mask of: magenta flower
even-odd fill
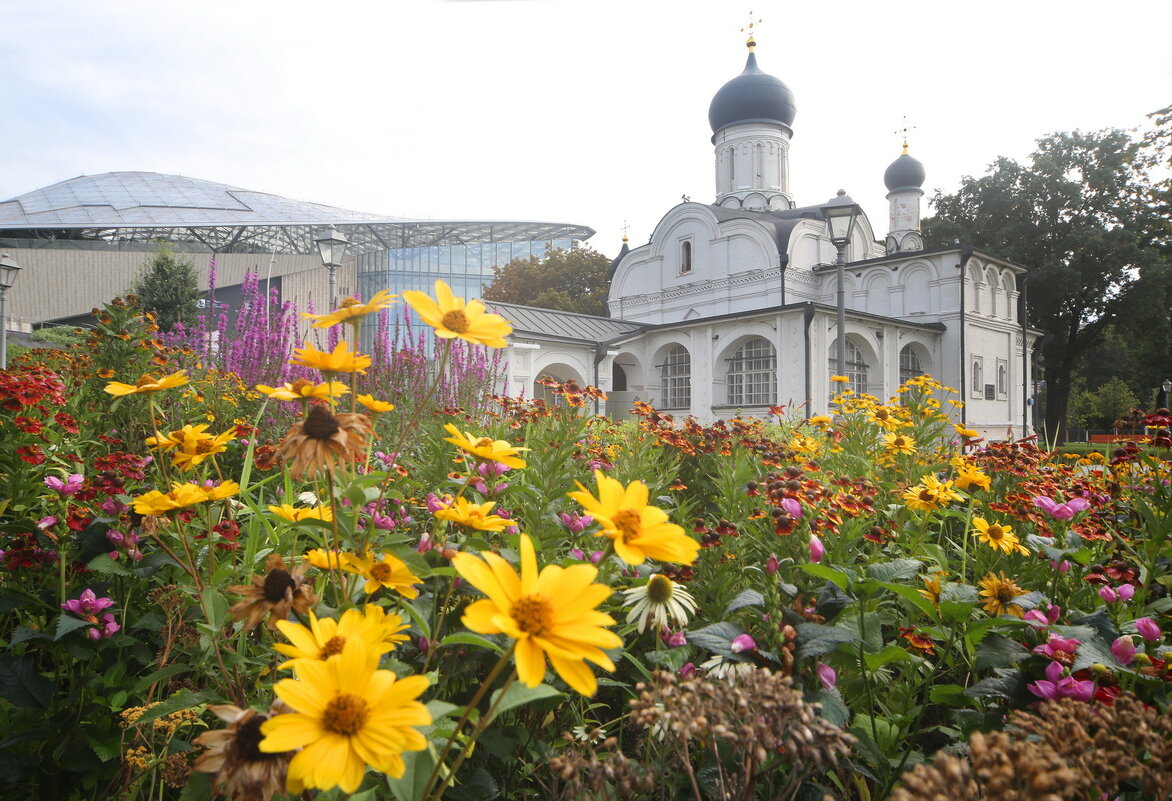
[[[802,518],[803,512],[800,502],[795,499],[786,497],[781,500],[781,508],[791,517],[796,520]]]
[[[1070,697],[1082,702],[1090,702],[1094,696],[1095,688],[1095,683],[1090,680],[1080,680],[1076,679],[1072,676],[1065,676],[1057,681],[1057,691],[1061,697]]]
[[[80,617],[88,617],[93,616],[113,606],[114,602],[108,598],[98,598],[92,590],[87,588],[80,594],[79,598],[69,600],[61,604],[61,608]]]
[[[824,689],[829,690],[833,689],[836,685],[836,671],[829,665],[820,662],[815,666],[815,670]]]
[[[774,575],[778,572],[780,564],[778,559],[775,554],[771,554],[765,565],[766,572],[770,575]]]
[[[1033,609],[1026,612],[1022,618],[1027,621],[1035,628],[1045,628],[1055,623],[1058,619],[1061,613],[1060,607],[1050,604],[1045,615],[1039,609]]]
[[[580,533],[593,523],[593,518],[589,515],[582,515],[575,512],[570,513],[562,512],[559,516],[562,522],[571,533],[576,534]]]
[[[671,632],[669,630],[665,632],[664,641],[669,647],[681,647],[687,645],[686,635],[684,631]]]
[[[1047,656],[1053,659],[1059,653],[1075,654],[1080,643],[1080,641],[1074,638],[1064,638],[1051,633],[1046,643],[1034,647],[1033,652],[1037,654]]]
[[[1045,700],[1051,700],[1059,697],[1057,682],[1061,679],[1064,671],[1062,664],[1052,660],[1045,670],[1046,679],[1029,684],[1027,688],[1035,695]]]
[[[810,561],[814,563],[819,563],[825,555],[825,548],[820,538],[815,535],[811,535],[809,545]]]
[[[51,515],[46,515],[37,522],[37,527],[43,530],[50,528],[55,525],[58,521],[56,517]]]
[[[1046,496],[1037,496],[1033,499],[1035,505],[1056,519],[1069,521],[1078,513],[1088,508],[1090,504],[1086,499],[1079,497],[1073,497],[1065,502],[1060,502]]]
[[[1130,601],[1134,596],[1136,587],[1130,583],[1126,583],[1117,588],[1118,599],[1125,602]]]
[[[1135,625],[1138,632],[1146,641],[1151,642],[1159,641],[1162,637],[1162,633],[1159,625],[1149,618],[1145,617],[1136,620]]]
[[[1106,585],[1104,585],[1099,588],[1098,593],[1101,599],[1107,603],[1113,603],[1119,600],[1119,595],[1114,589]]]
[[[1110,647],[1113,655],[1120,665],[1124,666],[1129,665],[1134,661],[1137,650],[1133,640],[1130,636],[1124,635],[1113,641]]]
[[[730,648],[733,654],[756,649],[757,645],[752,636],[748,634],[740,634],[731,641]]]
[[[678,674],[683,678],[688,678],[696,675],[697,671],[696,666],[691,662],[687,662],[678,670]]]
[[[80,474],[71,474],[63,481],[55,476],[49,476],[44,479],[44,483],[48,488],[65,496],[72,496],[80,490],[84,481],[84,477]]]

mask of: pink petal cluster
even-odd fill
[[[1046,656],[1053,659],[1060,653],[1075,654],[1080,643],[1079,639],[1071,638],[1064,638],[1051,633],[1046,643],[1034,647],[1033,652],[1037,654]]]
[[[1134,597],[1135,589],[1134,585],[1128,584],[1123,584],[1118,589],[1105,585],[1101,586],[1098,591],[1098,595],[1107,603],[1113,603],[1119,601],[1128,601]]]
[[[811,535],[809,545],[810,561],[814,563],[819,563],[825,555],[825,548],[820,538],[815,535]]]
[[[1162,633],[1159,625],[1149,618],[1144,617],[1136,620],[1135,625],[1138,633],[1148,642],[1155,642],[1162,639]]]
[[[1089,508],[1090,504],[1086,499],[1079,497],[1073,497],[1069,500],[1064,502],[1057,501],[1047,496],[1037,496],[1033,499],[1035,505],[1055,519],[1069,521],[1079,512]]]
[[[800,502],[795,499],[786,497],[782,499],[780,506],[790,517],[796,520],[803,516],[803,511]]]
[[[63,481],[59,478],[55,476],[49,476],[44,479],[44,483],[48,488],[65,496],[71,496],[77,493],[81,489],[84,482],[84,477],[80,474],[71,474]]]
[[[92,616],[113,606],[114,602],[109,597],[98,598],[93,590],[86,588],[77,599],[71,599],[61,604],[61,608],[80,617]]]
[[[757,645],[753,637],[748,634],[740,634],[731,641],[730,649],[734,654],[757,649]]]
[[[1113,641],[1110,647],[1112,653],[1119,664],[1125,666],[1129,665],[1134,661],[1137,650],[1133,640],[1130,636],[1124,635]]]
[[[585,530],[589,526],[593,523],[593,518],[589,515],[583,515],[576,512],[567,513],[563,512],[559,515],[562,522],[571,533],[578,534]]]
[[[829,665],[820,662],[815,666],[815,670],[824,689],[829,690],[833,689],[836,685],[836,671]]]
[[[1060,662],[1052,661],[1045,670],[1046,679],[1032,683],[1027,686],[1031,693],[1045,700],[1070,697],[1083,702],[1088,702],[1094,697],[1095,685],[1093,681],[1076,679],[1072,676],[1066,676],[1064,667]]]
[[[1046,613],[1044,614],[1039,610],[1033,609],[1026,612],[1023,617],[1029,624],[1035,628],[1046,628],[1057,621],[1061,613],[1060,607],[1053,605],[1049,605]]]

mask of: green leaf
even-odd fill
[[[103,553],[94,557],[87,565],[88,569],[101,574],[120,576],[131,576],[132,572],[117,561],[110,558],[107,554]]]
[[[796,655],[799,660],[828,653],[836,649],[841,643],[859,641],[857,634],[844,628],[805,622],[796,625],[798,649]]]
[[[495,707],[492,716],[486,720],[485,725],[505,712],[532,702],[548,698],[563,697],[565,694],[544,683],[531,688],[515,680],[505,691],[502,697],[499,689],[492,694],[490,708]]]
[[[142,678],[137,681],[132,690],[135,694],[143,692],[152,685],[171,677],[191,670],[191,665],[183,664],[173,664],[155,671]]]
[[[812,699],[821,706],[820,712],[822,717],[834,725],[842,727],[850,721],[850,710],[843,702],[837,692],[831,692],[823,689],[816,693]]]
[[[996,632],[990,632],[982,640],[975,657],[975,670],[980,671],[990,668],[996,668],[1013,666],[1026,659],[1031,655],[1030,651],[1018,643]]]
[[[426,617],[422,614],[411,604],[405,601],[401,601],[400,605],[407,613],[423,636],[431,640],[431,629]]]
[[[386,777],[387,785],[397,801],[420,801],[429,778],[436,764],[433,749],[429,746],[427,750],[415,751],[405,751],[401,755],[405,764],[405,771],[400,778]]]
[[[929,698],[932,702],[942,704],[948,706],[970,706],[972,702],[971,698],[965,695],[965,688],[959,685],[953,684],[943,684],[932,687],[929,693]]]
[[[727,657],[734,657],[731,647],[732,640],[745,633],[738,627],[728,622],[720,622],[696,631],[686,633],[687,640],[690,644]]]
[[[91,625],[88,621],[71,615],[63,614],[58,618],[55,629],[54,640],[58,640],[74,631]]]
[[[439,700],[433,700],[426,703],[425,705],[432,717],[433,721],[450,715],[461,708],[457,705]]]
[[[224,595],[213,587],[206,587],[201,594],[202,603],[208,618],[208,624],[215,631],[222,629],[228,613],[229,604]]]
[[[924,563],[918,560],[905,558],[866,566],[866,571],[869,577],[881,582],[889,582],[913,578],[921,572]]]
[[[936,613],[935,605],[920,593],[919,589],[911,586],[901,584],[882,582],[881,586],[900,596],[900,597],[909,602],[929,617],[936,618]]]
[[[454,645],[469,645],[490,650],[498,654],[503,654],[504,650],[501,646],[486,637],[471,633],[455,633],[447,636],[439,643],[439,647],[446,647]]]
[[[845,591],[850,583],[852,577],[846,572],[838,570],[829,566],[818,563],[803,563],[798,566],[801,570],[814,576],[831,582],[841,589]]]
[[[942,619],[948,622],[955,623],[962,623],[968,620],[971,616],[976,604],[972,603],[952,600],[941,600],[940,605],[940,611]]]
[[[33,709],[44,709],[48,707],[53,688],[52,682],[36,672],[31,661],[24,657],[6,653],[0,653],[0,697],[19,707]]]
[[[733,599],[725,610],[724,614],[728,615],[732,612],[745,607],[761,607],[765,605],[765,600],[762,594],[756,590],[746,589],[741,592]]]
[[[870,671],[874,671],[883,666],[895,661],[904,662],[911,661],[911,656],[905,649],[895,645],[889,645],[877,653],[865,654],[864,659],[867,667]]]

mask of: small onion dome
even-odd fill
[[[738,76],[727,82],[714,96],[711,102],[708,115],[711,128],[714,134],[734,124],[750,122],[765,122],[791,126],[795,117],[796,109],[792,92],[782,81],[775,77],[764,73],[759,69],[753,49],[754,43],[750,38],[749,43],[750,51],[744,71]]]
[[[890,192],[911,189],[918,189],[922,187],[926,177],[925,169],[922,163],[909,155],[905,144],[903,152],[886,170],[884,176],[885,185]]]

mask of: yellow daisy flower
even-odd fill
[[[308,551],[304,556],[305,560],[315,567],[321,569],[342,569],[343,561],[347,554],[334,550],[327,550],[318,548]],[[270,511],[283,517],[283,515],[275,511],[274,507],[269,507]]]
[[[963,499],[961,495],[955,491],[952,480],[941,482],[934,475],[928,474],[919,483],[906,489],[903,496],[905,506],[914,511],[931,512],[954,501],[958,501]]]
[[[803,454],[816,454],[822,449],[818,441],[801,434],[797,434],[786,443],[790,450]]]
[[[972,533],[982,542],[995,550],[999,550],[1005,553],[1011,553],[1016,552],[1027,555],[1031,552],[1022,546],[1017,536],[1012,531],[1011,527],[989,522],[982,517],[974,516],[971,520],[976,530]]]
[[[151,393],[187,384],[188,379],[183,369],[172,374],[159,379],[149,375],[144,375],[134,384],[127,384],[115,381],[110,381],[103,390],[109,394],[118,397],[135,394]]]
[[[981,437],[980,433],[974,430],[966,428],[965,426],[958,424],[954,424],[953,427],[958,436],[966,440],[977,439]]]
[[[611,589],[603,584],[593,583],[598,571],[593,565],[579,564],[566,567],[548,565],[538,571],[534,547],[528,535],[522,535],[520,545],[520,574],[498,554],[487,552],[479,557],[459,552],[451,561],[458,574],[488,597],[468,605],[461,620],[468,629],[479,634],[505,634],[516,641],[515,658],[519,680],[529,687],[537,686],[545,678],[547,657],[558,675],[575,690],[585,696],[593,696],[598,681],[584,661],[588,660],[611,672],[616,668],[603,649],[618,648],[623,642],[618,635],[603,628],[615,624],[612,617],[595,609],[611,595]]]
[[[443,280],[436,280],[435,287],[438,303],[423,292],[410,290],[402,292],[402,297],[420,317],[433,328],[436,336],[445,339],[460,338],[472,343],[498,348],[506,347],[508,343],[505,339],[512,331],[512,325],[499,315],[486,312],[486,307],[481,301],[474,299],[466,303],[464,299],[454,296],[449,286]]]
[[[211,488],[202,488],[207,501],[213,501],[218,500],[233,496],[239,492],[240,488],[239,484],[232,480],[226,480]]]
[[[906,435],[895,433],[884,434],[884,447],[887,452],[894,454],[914,454],[918,451],[915,442],[912,438]]]
[[[840,375],[830,375],[830,382],[838,383],[849,384],[851,379],[849,377]]]
[[[288,363],[316,369],[324,373],[356,373],[365,374],[366,368],[372,364],[371,357],[351,350],[344,340],[338,342],[332,352],[319,351],[312,343],[306,341],[305,347],[294,351],[294,356]]]
[[[495,502],[487,502],[480,504],[475,504],[460,496],[448,508],[435,511],[435,518],[446,520],[479,530],[492,531],[501,531],[515,523],[511,520],[491,514],[491,510],[495,506]]]
[[[228,443],[235,437],[232,429],[215,436],[203,435],[183,438],[175,445],[176,449],[172,455],[172,461],[175,466],[186,471],[192,470],[204,461],[216,454],[226,452]],[[199,427],[206,428],[206,424]]]
[[[327,328],[343,322],[350,322],[355,325],[363,316],[391,307],[396,301],[398,296],[392,294],[387,290],[381,290],[368,301],[364,303],[353,297],[344,298],[340,303],[337,309],[328,314],[319,314],[302,313],[302,317],[313,320],[313,328]]]
[[[272,514],[289,522],[298,522],[308,519],[314,519],[328,522],[333,520],[332,509],[329,505],[320,505],[316,507],[295,507],[289,504],[271,505],[267,507]]]
[[[321,661],[339,655],[348,641],[361,638],[371,653],[380,655],[393,650],[396,644],[406,641],[408,636],[399,632],[409,628],[397,614],[387,614],[379,605],[367,604],[364,611],[352,608],[343,613],[340,619],[319,618],[310,610],[308,627],[286,620],[277,620],[277,626],[291,644],[275,643],[273,649],[291,658],[280,665],[279,669],[293,669],[303,661]]]
[[[503,440],[492,440],[487,437],[475,438],[469,433],[463,433],[450,423],[445,425],[445,430],[452,435],[444,440],[455,445],[462,450],[486,462],[499,462],[515,469],[525,468],[525,462],[516,456],[519,452],[530,450],[523,447],[516,447]]]
[[[395,406],[391,403],[375,399],[371,394],[363,394],[356,397],[357,402],[373,414],[388,412],[394,410]]]
[[[310,787],[325,790],[338,786],[345,793],[354,793],[361,785],[367,765],[398,779],[406,772],[402,752],[424,750],[429,742],[415,727],[431,725],[433,717],[417,698],[430,684],[425,676],[411,676],[399,679],[390,671],[376,669],[377,663],[360,639],[350,639],[336,659],[302,662],[296,669],[297,679],[283,679],[274,686],[275,694],[297,712],[273,716],[262,724],[259,750],[266,753],[297,752],[289,764],[285,788],[294,795]]]
[[[134,511],[139,515],[148,516],[154,516],[164,514],[169,511],[179,508],[179,504],[167,495],[156,489],[134,498],[132,503]]]
[[[992,616],[997,617],[1008,614],[1018,617],[1023,617],[1023,609],[1012,601],[1026,591],[1017,585],[1002,572],[999,576],[991,573],[978,582],[980,589],[979,595],[985,599],[982,603],[984,610]]]
[[[370,551],[361,556],[350,554],[341,554],[343,569],[361,576],[366,579],[365,592],[369,595],[384,587],[392,590],[409,599],[417,598],[420,591],[413,585],[421,583],[422,579],[412,573],[409,567],[401,560],[389,553],[383,553],[379,562]]]
[[[885,406],[879,406],[870,410],[867,415],[868,419],[886,429],[891,430],[897,429],[903,426],[904,422],[900,419],[896,412],[890,408]]]
[[[807,421],[810,425],[820,429],[825,429],[831,426],[833,422],[833,418],[827,415],[817,415],[809,418]]]
[[[955,481],[956,486],[960,489],[964,490],[968,490],[974,487],[980,488],[986,490],[990,489],[991,483],[991,477],[986,474],[979,468],[973,465],[966,463],[959,467]]]
[[[287,401],[306,401],[310,399],[317,399],[328,402],[350,392],[348,385],[341,382],[331,381],[318,384],[305,379],[299,379],[291,384],[287,382],[279,387],[272,387],[265,385],[255,385],[258,391],[276,400]]]
[[[616,554],[627,564],[638,565],[648,558],[668,562],[691,565],[699,552],[699,544],[685,534],[683,528],[670,522],[666,512],[647,503],[649,495],[647,485],[641,481],[633,481],[625,489],[619,481],[597,470],[594,474],[598,488],[597,499],[578,481],[579,491],[567,493],[575,500],[603,527],[600,534],[612,540]]]

